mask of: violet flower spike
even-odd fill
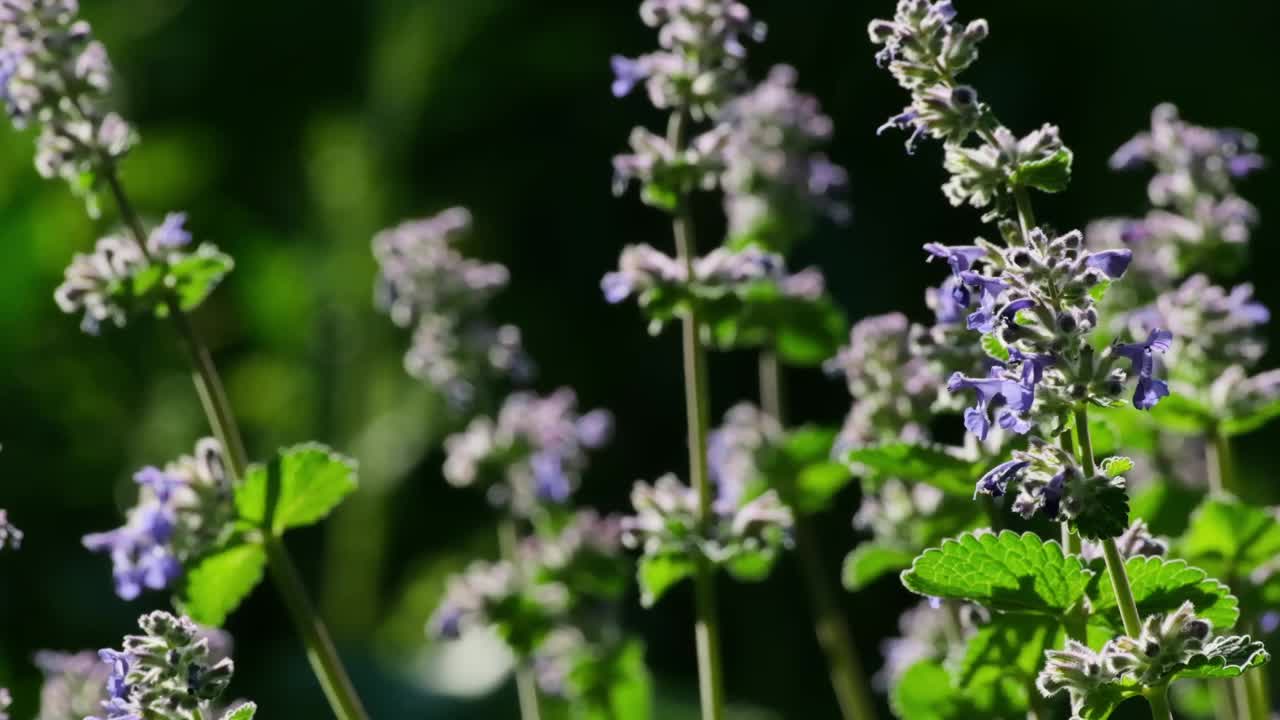
[[[1139,377],[1133,400],[1135,407],[1142,410],[1150,410],[1158,403],[1160,399],[1169,395],[1169,389],[1166,382],[1154,377],[1154,352],[1166,353],[1170,347],[1173,336],[1169,330],[1157,328],[1151,330],[1146,342],[1113,345],[1112,352],[1131,361],[1131,369]]]
[[[969,378],[956,371],[949,380],[947,387],[953,393],[963,389],[974,390],[978,395],[976,405],[964,410],[964,423],[966,428],[981,440],[986,440],[992,425],[990,413],[993,406],[997,407],[996,422],[1000,427],[1023,435],[1031,429],[1031,423],[1021,416],[1030,411],[1035,398],[1032,389],[1012,380],[997,376],[986,378]]]
[[[982,476],[976,485],[974,497],[981,495],[989,495],[995,498],[1001,497],[1007,492],[1008,484],[1018,478],[1022,472],[1030,465],[1030,461],[1016,460],[1011,460],[1000,464]]]

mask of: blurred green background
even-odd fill
[[[650,339],[635,308],[606,306],[597,285],[627,242],[670,246],[664,218],[631,198],[610,197],[610,162],[633,124],[662,122],[636,97],[620,103],[609,96],[609,54],[643,52],[655,43],[630,0],[274,0],[84,0],[84,10],[118,66],[120,106],[139,126],[144,141],[123,167],[136,203],[153,217],[185,208],[194,232],[235,255],[239,267],[195,319],[212,342],[255,457],[297,440],[322,440],[360,459],[364,487],[325,527],[300,533],[290,542],[376,718],[502,718],[515,716],[514,694],[501,683],[502,661],[490,655],[443,655],[425,642],[421,628],[449,572],[495,551],[491,518],[481,497],[447,488],[440,476],[440,439],[453,428],[400,368],[407,337],[372,309],[371,234],[386,225],[462,203],[475,213],[472,254],[508,264],[514,277],[494,313],[520,326],[541,369],[538,388],[573,385],[585,407],[608,406],[618,417],[618,438],[592,467],[582,501],[622,511],[631,481],[685,468],[677,338]],[[29,661],[35,648],[80,649],[115,645],[142,611],[166,604],[158,594],[126,606],[112,595],[108,562],[81,549],[81,534],[114,526],[131,496],[131,471],[188,451],[205,426],[168,325],[142,322],[92,340],[56,310],[51,296],[72,253],[87,248],[112,219],[93,225],[61,184],[40,182],[31,166],[31,137],[4,131],[0,145],[0,503],[28,536],[22,552],[0,555],[0,679],[14,686],[19,718],[33,714],[38,679]],[[1039,215],[1061,226],[1081,226],[1095,216],[1142,211],[1145,178],[1111,175],[1104,164],[1112,149],[1146,124],[1151,106],[1173,100],[1191,122],[1253,129],[1267,150],[1280,147],[1274,39],[1280,4],[1241,0],[1200,4],[1145,1],[1125,3],[958,3],[962,15],[989,17],[992,34],[968,79],[1016,131],[1055,121],[1078,159],[1071,191],[1039,202]],[[757,78],[774,62],[790,62],[837,123],[832,158],[850,169],[854,223],[828,229],[801,248],[797,265],[820,263],[851,318],[898,309],[924,319],[923,291],[942,271],[923,263],[922,242],[964,242],[982,230],[974,212],[947,207],[936,146],[908,159],[897,136],[875,138],[874,130],[906,97],[873,63],[865,23],[892,12],[892,2],[760,0],[750,3],[771,35],[750,61]],[[768,585],[726,585],[722,593],[728,692],[749,718],[827,718],[836,714],[793,565],[785,561]],[[264,586],[232,619],[238,670],[233,693],[258,700],[267,718],[321,718],[328,714],[277,598]],[[646,614],[633,607],[627,621],[644,634],[663,701],[662,720],[691,716],[696,691],[690,597],[686,587]],[[890,578],[846,602],[868,669],[878,668],[877,648],[913,597]],[[1251,179],[1244,192],[1264,213],[1248,273],[1265,303],[1276,307],[1280,290],[1266,272],[1280,257],[1269,238],[1280,172]],[[844,385],[813,373],[793,375],[792,417],[837,424],[849,404]],[[719,355],[711,360],[715,415],[754,392],[754,357]],[[822,522],[832,574],[856,538],[848,522],[858,500],[854,490]],[[1266,479],[1280,428],[1274,425],[1243,440],[1241,466]],[[1272,485],[1254,483],[1254,499],[1274,501]],[[472,700],[441,692],[471,688]],[[703,241],[717,231],[709,211]]]

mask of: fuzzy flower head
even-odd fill
[[[1139,637],[1122,636],[1112,640],[1104,648],[1103,652],[1112,671],[1117,674],[1130,674],[1143,684],[1157,684],[1178,666],[1187,662],[1190,656],[1203,650],[1212,630],[1212,623],[1196,616],[1194,606],[1187,600],[1176,611],[1164,616],[1155,615],[1147,618]]]
[[[230,682],[234,668],[230,658],[212,661],[209,641],[191,620],[159,611],[140,617],[139,624],[144,634],[125,636],[122,650],[104,649],[99,652],[101,660],[109,665],[112,671],[107,683],[107,700],[101,703],[106,715],[90,717],[86,720],[140,720],[144,718],[160,717],[184,720],[211,717],[210,706],[216,703]]]
[[[691,557],[701,555],[716,563],[724,563],[746,553],[759,553],[771,558],[790,541],[789,536],[793,521],[792,512],[780,499],[774,490],[768,490],[753,497],[742,497],[735,508],[724,502],[713,502],[714,523],[704,528],[700,518],[697,492],[669,473],[653,483],[636,482],[630,497],[635,514],[622,519],[623,541],[627,547],[640,549],[648,556],[675,554]]]
[[[571,599],[567,589],[562,584],[534,582],[506,561],[492,564],[475,562],[463,573],[449,578],[444,597],[428,621],[427,633],[437,640],[456,640],[472,628],[486,628],[496,631],[520,658],[528,658],[540,642],[557,624],[568,607]]]
[[[103,163],[117,163],[137,141],[135,132],[119,115],[102,109],[112,84],[112,70],[105,47],[93,38],[89,24],[78,17],[77,0],[8,0],[0,5],[0,98],[16,128],[38,127],[36,166],[42,177],[65,179],[77,194],[87,197],[91,214],[96,214],[96,206],[92,201],[96,172]]]
[[[613,515],[603,516],[592,510],[582,510],[574,513],[564,526],[553,535],[534,535],[524,540],[520,547],[521,566],[538,582],[563,584],[571,595],[573,602],[570,612],[582,615],[597,614],[602,606],[618,602],[630,583],[632,567],[623,551],[621,518]]]
[[[777,420],[751,403],[738,403],[726,413],[723,424],[709,433],[707,453],[709,476],[717,489],[716,509],[731,513],[755,486],[760,478],[758,455],[762,450],[781,438],[783,431]]]
[[[613,157],[613,192],[620,197],[634,181],[641,187],[641,198],[646,204],[668,211],[675,210],[681,197],[697,189],[712,190],[717,186],[725,169],[726,151],[731,135],[731,128],[726,124],[720,124],[694,137],[687,147],[677,148],[669,140],[641,127],[632,130],[629,140],[631,152]]]
[[[138,472],[134,478],[139,487],[138,502],[128,511],[126,524],[112,531],[85,535],[82,543],[91,551],[111,556],[116,593],[123,599],[132,601],[145,589],[160,590],[171,587],[182,575],[185,563],[213,547],[231,530],[236,511],[221,446],[211,437],[197,443],[194,455],[182,457],[164,468],[147,467]]]
[[[120,234],[108,235],[98,240],[92,253],[75,255],[54,295],[55,302],[64,313],[82,316],[81,329],[96,336],[104,325],[124,326],[131,317],[147,314],[166,317],[175,307],[186,313],[201,305],[233,267],[233,259],[208,242],[189,250],[192,235],[185,229],[186,213],[169,213],[162,223],[151,229],[143,247],[132,239]]]
[[[112,673],[112,668],[101,661],[97,653],[87,651],[76,653],[41,651],[33,659],[45,678],[40,693],[40,709],[36,720],[81,720],[99,711],[107,697],[107,683]]]
[[[644,84],[651,102],[657,109],[670,110],[689,109],[697,118],[712,114],[745,83],[743,64],[747,54],[745,43],[749,40],[761,41],[765,34],[765,25],[753,19],[747,6],[737,0],[644,0],[640,7],[640,16],[646,25],[657,30],[660,49],[633,59],[616,54],[611,60],[614,77],[612,91],[615,97],[625,97],[638,85]]]
[[[9,549],[16,549],[20,548],[24,537],[24,533],[9,521],[7,513],[4,509],[0,509],[0,550]]]
[[[373,253],[379,267],[376,301],[398,327],[414,327],[413,343],[405,358],[405,367],[412,376],[439,390],[458,405],[468,405],[477,391],[477,381],[492,375],[526,378],[532,368],[521,346],[519,330],[513,326],[495,327],[484,319],[484,310],[493,297],[509,283],[509,272],[504,265],[473,260],[460,253],[459,246],[471,232],[471,215],[464,208],[451,208],[429,218],[406,222],[377,234],[372,241]]]
[[[816,98],[798,92],[795,88],[797,73],[792,67],[779,65],[771,70],[766,80],[750,92],[732,100],[722,115],[732,129],[724,154],[725,169],[722,177],[731,246],[754,244],[785,253],[796,239],[804,236],[816,217],[823,214],[840,223],[849,219],[848,207],[832,197],[847,185],[847,173],[821,153],[821,147],[832,138],[832,120],[823,114]]]
[[[1121,535],[1128,527],[1128,503],[1124,478],[1119,475],[1132,467],[1132,462],[1109,459],[1103,462],[1100,471],[1088,476],[1077,463],[1073,454],[1032,436],[1026,450],[1014,450],[1011,459],[995,466],[978,480],[974,494],[999,498],[1009,495],[1013,496],[1012,509],[1028,520],[1038,512],[1051,520],[1070,521],[1082,536],[1089,538],[1113,538]]]
[[[612,416],[606,410],[595,410],[579,415],[576,396],[571,389],[563,388],[544,398],[527,392],[509,395],[496,418],[481,417],[473,420],[465,430],[446,439],[445,479],[457,487],[477,486],[485,490],[493,505],[509,508],[518,515],[528,517],[566,504],[578,486],[588,463],[588,451],[600,448],[607,442],[612,428]]]
[[[1110,667],[1105,656],[1074,640],[1068,640],[1063,650],[1050,650],[1046,652],[1047,663],[1036,679],[1036,687],[1047,698],[1064,691],[1069,695],[1073,713],[1079,713],[1089,696],[1116,679],[1117,675]]]
[[[861,502],[852,522],[855,529],[873,534],[877,542],[906,548],[913,552],[922,550],[920,539],[915,532],[914,520],[925,520],[939,515],[944,509],[947,498],[941,490],[927,483],[907,483],[897,480],[889,479],[882,482],[879,488],[873,491],[864,488]]]
[[[862,319],[851,328],[849,344],[825,365],[828,373],[844,375],[854,403],[837,443],[842,449],[872,442],[892,440],[926,440],[930,410],[937,396],[940,383],[933,366],[912,351],[913,329],[905,316],[898,312]]]

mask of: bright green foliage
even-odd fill
[[[999,612],[1061,616],[1083,597],[1093,572],[1084,568],[1078,557],[1065,555],[1057,541],[1043,541],[1031,532],[1021,535],[1005,530],[1000,535],[965,533],[957,539],[944,541],[941,547],[925,551],[902,576],[903,584],[914,592],[927,596],[970,601]]]
[[[890,702],[894,715],[902,720],[964,720],[981,717],[979,709],[954,686],[948,673],[941,665],[933,661],[923,661],[914,665],[905,672],[891,692]]]
[[[767,486],[774,488],[795,512],[806,514],[816,513],[828,509],[833,497],[849,484],[852,477],[847,466],[831,459],[831,450],[837,433],[833,430],[815,427],[803,427],[788,432],[781,440],[761,449],[757,461]]]
[[[1100,464],[1103,474],[1110,478],[1115,478],[1121,476],[1130,471],[1134,468],[1134,463],[1131,458],[1119,456],[1105,458]]]
[[[1280,555],[1280,521],[1268,510],[1248,505],[1236,499],[1208,498],[1192,514],[1190,525],[1178,546],[1179,554],[1193,562],[1225,577],[1247,575]]]
[[[670,321],[685,314],[696,303],[707,334],[703,340],[722,350],[770,347],[788,364],[808,367],[817,366],[835,353],[847,339],[848,324],[844,314],[827,295],[814,299],[787,294],[773,281],[764,280],[744,284],[728,290],[722,287],[703,287],[699,285],[663,286],[648,289],[640,295],[639,304],[651,321],[650,332],[658,332]]]
[[[222,625],[227,617],[258,584],[262,579],[266,563],[266,554],[262,545],[246,542],[222,549],[202,559],[187,572],[179,603],[183,612],[197,622],[206,625],[217,627]]]
[[[982,348],[987,355],[996,360],[1002,362],[1008,362],[1010,358],[1010,352],[1007,346],[1000,338],[997,334],[991,333],[982,336],[980,342]]]
[[[867,542],[858,546],[846,556],[843,567],[843,584],[850,592],[857,592],[885,574],[910,567],[915,556],[912,552],[875,542]]]
[[[256,704],[250,702],[246,702],[229,710],[222,716],[222,720],[252,720],[256,712]]]
[[[1056,193],[1064,191],[1070,183],[1073,160],[1073,152],[1068,148],[1062,147],[1054,154],[1043,158],[1022,162],[1013,172],[1010,178],[1010,184],[1035,188],[1048,193]]]
[[[203,244],[193,253],[185,256],[169,265],[163,279],[163,285],[173,292],[179,307],[184,312],[190,312],[202,304],[234,266],[232,258],[212,245]],[[167,315],[167,308],[163,304],[157,306],[157,312],[162,316]]]
[[[894,478],[910,482],[926,482],[948,493],[972,498],[976,481],[986,469],[983,465],[958,456],[955,451],[944,446],[931,446],[906,443],[888,443],[868,446],[851,451],[844,457],[855,473],[871,488],[876,488],[883,479]]]
[[[242,520],[255,526],[267,528],[277,536],[289,529],[312,524],[325,517],[349,494],[357,488],[355,462],[336,453],[323,445],[312,443],[282,449],[268,465],[251,467],[236,494],[236,504]]]
[[[1045,651],[1061,645],[1063,634],[1060,622],[1054,618],[1020,615],[1001,615],[980,629],[968,642],[957,673],[957,685],[981,707],[988,708],[998,717],[1024,717],[1031,703],[1044,702],[1035,694],[1034,681],[1043,663]]]
[[[565,714],[569,720],[649,720],[652,716],[653,693],[651,679],[644,661],[644,646],[636,641],[631,641],[601,652],[587,644],[572,660],[567,680],[567,691],[571,699]]]
[[[648,608],[653,606],[672,586],[693,575],[696,569],[694,562],[688,555],[673,553],[654,555],[643,555],[638,562],[637,578],[641,593],[640,601],[643,607]]]
[[[1142,617],[1173,612],[1187,600],[1196,608],[1196,615],[1211,622],[1216,632],[1225,631],[1235,624],[1239,616],[1238,600],[1226,585],[1209,577],[1205,571],[1180,559],[1170,560],[1159,557],[1132,557],[1126,563],[1126,569],[1139,613]],[[1093,611],[1090,617],[1092,623],[1103,624],[1120,633],[1123,627],[1110,578],[1101,559],[1091,562],[1091,568],[1097,573],[1089,587],[1089,595]]]
[[[1194,655],[1181,667],[1175,670],[1171,675],[1171,679],[1190,678],[1227,678],[1239,676],[1249,669],[1266,664],[1270,658],[1262,642],[1254,641],[1248,636],[1220,636],[1212,639],[1207,643],[1203,651]]]

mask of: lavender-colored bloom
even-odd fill
[[[1128,359],[1131,364],[1131,370],[1139,378],[1133,401],[1138,409],[1149,410],[1155,406],[1159,400],[1169,394],[1167,382],[1153,377],[1155,365],[1153,356],[1155,352],[1163,353],[1169,350],[1173,337],[1172,332],[1157,328],[1151,330],[1146,342],[1112,345],[1112,352],[1116,355]]]
[[[1070,468],[1065,467],[1054,475],[1042,491],[1042,508],[1046,517],[1052,520],[1058,519],[1066,489],[1067,477],[1074,471]]]
[[[1029,461],[1010,460],[1000,464],[982,476],[977,483],[975,490],[975,497],[980,494],[1000,498],[1006,493],[1010,482],[1015,482],[1022,472],[1030,465]]]
[[[190,244],[193,235],[183,227],[187,220],[187,214],[183,212],[168,213],[163,222],[158,226],[152,229],[147,240],[148,249],[152,253],[159,253],[184,247]]]
[[[984,248],[976,246],[946,246],[939,243],[929,243],[923,246],[925,251],[930,254],[931,258],[935,257],[944,259],[948,262],[953,274],[959,281],[963,282],[962,274],[971,269],[975,262],[986,257],[987,252]],[[962,284],[953,289],[957,302],[963,305],[968,305],[968,295]]]
[[[974,390],[977,394],[977,405],[965,409],[964,420],[965,427],[981,440],[985,440],[992,426],[991,412],[994,408],[996,422],[1001,428],[1021,434],[1028,432],[1031,426],[1024,416],[1029,412],[1034,401],[1034,391],[1018,382],[995,375],[987,378],[969,378],[956,371],[950,378],[947,386],[949,391],[954,393],[963,390]]]
[[[780,438],[783,430],[777,420],[750,403],[738,403],[726,413],[723,424],[709,433],[707,448],[709,476],[716,488],[716,512],[731,513],[736,511],[751,483],[761,477],[756,455],[763,449]]]
[[[1086,261],[1087,266],[1097,269],[1108,277],[1114,279],[1121,277],[1128,267],[1132,259],[1132,251],[1125,249],[1108,250],[1090,253]]]
[[[611,89],[615,98],[622,98],[629,94],[638,83],[642,82],[650,75],[646,63],[619,55],[615,55],[610,58],[611,67],[615,76]]]
[[[184,562],[203,553],[213,545],[236,514],[220,446],[215,440],[207,438],[197,443],[195,455],[182,457],[162,470],[152,467],[144,468],[134,477],[140,488],[138,503],[129,511],[125,525],[111,531],[86,535],[82,542],[89,551],[109,554],[113,564],[113,577],[117,595],[126,600],[136,599],[144,589],[159,590],[171,587],[182,575]]]
[[[1008,289],[1008,285],[998,278],[988,277],[972,271],[964,271],[959,276],[966,286],[978,291],[979,297],[979,309],[968,316],[967,321],[968,328],[984,333],[988,333],[994,330],[997,318],[996,307],[1001,295]]]
[[[9,521],[6,509],[0,509],[0,550],[7,549],[16,549],[20,548],[24,536],[23,532]]]
[[[36,720],[81,720],[97,712],[108,699],[108,682],[114,674],[113,669],[102,662],[97,653],[86,651],[73,654],[49,651],[41,651],[35,654],[34,662],[45,677],[40,693],[40,709]],[[111,689],[123,695],[123,691],[116,682]]]
[[[869,443],[894,440],[917,441],[927,437],[932,405],[937,398],[941,377],[933,366],[913,352],[913,329],[907,318],[899,312],[864,318],[851,328],[849,343],[823,367],[830,373],[843,375],[854,403],[836,443],[836,452]]]

